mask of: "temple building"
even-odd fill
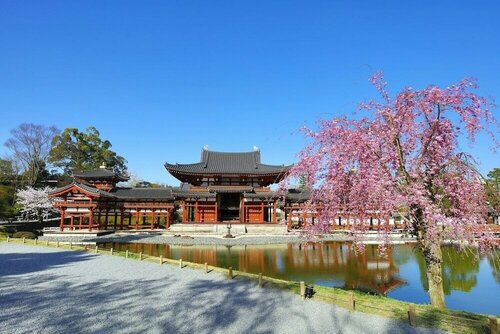
[[[171,188],[127,188],[117,187],[117,182],[129,180],[102,166],[100,169],[74,173],[74,181],[67,186],[57,189],[49,195],[55,199],[54,207],[60,211],[61,219],[60,227],[61,231],[66,229],[73,230],[87,229],[91,231],[95,229],[108,229],[143,228],[144,223],[148,223],[150,229],[158,228],[162,222],[167,229],[170,225],[174,209],[174,199]]]
[[[308,220],[307,213],[301,209],[308,196],[306,192],[291,189],[285,199],[271,190],[270,186],[283,180],[292,166],[263,164],[259,149],[248,152],[216,152],[203,148],[199,162],[188,164],[177,164],[165,163],[165,169],[181,182],[180,187],[164,188],[139,188],[121,187],[117,184],[129,179],[103,167],[95,170],[75,172],[73,182],[67,186],[57,189],[50,194],[56,201],[54,205],[61,213],[60,231],[83,229],[93,230],[122,229],[169,229],[171,224],[177,222],[188,224],[277,224],[279,211],[282,219],[286,221],[291,229],[293,217]]]
[[[277,223],[277,198],[268,186],[280,182],[287,174],[291,166],[275,166],[261,163],[260,150],[255,150],[251,152],[233,153],[209,151],[208,149],[202,149],[200,162],[189,164],[172,164],[166,163],[165,167],[171,174],[182,182],[180,189],[173,192],[175,198],[181,200],[182,214],[182,222],[213,223],[217,222],[248,223]]]

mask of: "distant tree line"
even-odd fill
[[[490,211],[493,215],[498,217],[500,214],[500,168],[495,168],[489,172],[485,181],[485,190],[488,203]]]
[[[93,125],[83,131],[73,128],[66,128],[62,132],[54,126],[47,126],[29,123],[23,123],[10,131],[11,136],[4,144],[8,151],[7,155],[0,158],[0,220],[14,216],[31,205],[26,202],[26,190],[29,189],[28,193],[34,189],[47,193],[51,187],[61,186],[71,182],[73,172],[97,168],[102,164],[118,173],[127,175],[126,159],[112,150],[112,145],[110,141],[101,139],[99,131]],[[33,210],[39,213],[43,211]]]

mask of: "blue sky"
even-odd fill
[[[303,125],[314,126],[316,120],[351,113],[361,101],[374,96],[374,91],[367,79],[377,69],[383,70],[393,92],[405,86],[421,88],[431,83],[446,86],[468,76],[477,77],[480,87],[478,93],[500,99],[500,3],[496,1],[147,1],[39,1],[0,1],[0,143],[9,138],[9,130],[23,122],[55,125],[59,128],[96,126],[102,137],[111,141],[116,152],[128,160],[129,169],[146,180],[178,184],[163,168],[164,161],[184,163],[196,162],[204,145],[218,151],[246,151],[255,145],[261,148],[263,161],[272,164],[292,164],[305,139],[296,131]],[[475,153],[484,172],[499,166],[499,158],[488,150],[488,139],[480,138],[476,145],[464,148]],[[498,108],[492,111],[500,119]],[[7,153],[2,145],[0,155]]]

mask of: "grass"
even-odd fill
[[[345,308],[349,309],[349,300],[351,293],[355,301],[355,310],[365,313],[373,314],[400,321],[408,322],[409,303],[378,295],[373,295],[357,291],[351,291],[339,288],[331,288],[320,286],[314,286],[315,293],[313,298]],[[416,314],[416,326],[434,328],[455,333],[490,333],[489,316],[475,313],[445,309],[441,310],[425,304],[415,304]],[[300,283],[267,277],[263,277],[264,287],[273,287],[283,289],[300,295]],[[113,256],[127,257],[128,259],[141,260],[160,264],[160,258],[153,256],[123,251],[113,251]],[[83,251],[95,253],[95,246],[73,245],[58,243],[51,241],[48,246]],[[241,277],[254,280],[258,279],[260,275],[233,270],[233,278]],[[205,265],[197,263],[183,261],[182,267],[186,267],[205,270]],[[217,272],[228,275],[228,269],[224,268],[209,266],[209,272]],[[163,258],[161,264],[171,264],[179,266],[180,261],[171,259]],[[37,244],[44,247],[47,242],[25,239],[26,244]],[[98,253],[110,255],[111,249],[99,249]],[[22,243],[24,239],[9,238],[9,242]],[[7,240],[7,236],[0,233],[0,242]]]
[[[349,291],[341,289],[315,286],[316,294],[314,298],[323,300],[327,302],[332,302],[339,306],[348,308],[349,294],[352,293],[355,300],[355,310],[361,312],[379,315],[384,317],[407,322],[408,318],[409,303],[378,295],[371,295],[366,293],[355,291]],[[489,320],[488,316],[474,313],[459,311],[455,311],[447,309],[443,310],[435,308],[430,305],[422,304],[415,304],[416,314],[416,324],[420,327],[425,327],[436,328],[455,333],[489,333]]]

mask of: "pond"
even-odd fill
[[[266,276],[295,281],[304,281],[309,284],[362,290],[385,295],[400,300],[417,303],[429,303],[424,260],[414,244],[393,245],[384,256],[380,255],[376,245],[367,245],[363,253],[356,255],[350,242],[324,242],[322,243],[226,246],[204,245],[189,246],[130,243],[132,244],[114,243],[101,244],[100,247],[112,248],[119,250],[146,254],[193,262],[226,268],[231,267],[244,272],[257,273],[261,272]],[[460,251],[450,246],[443,246],[444,264],[443,268],[444,286],[447,306],[452,309],[499,315],[500,305],[500,249],[486,255],[477,256],[473,250]]]

